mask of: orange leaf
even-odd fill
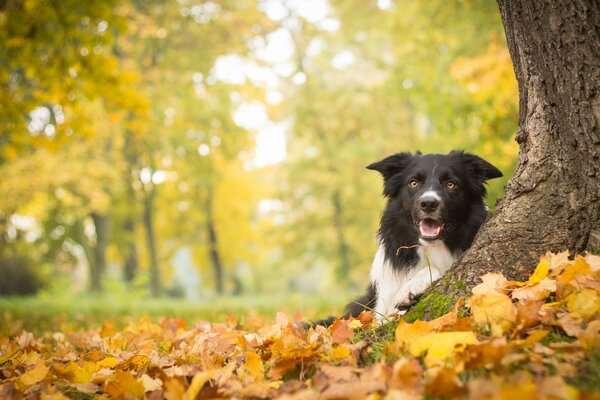
[[[354,330],[348,326],[348,321],[342,320],[337,320],[330,326],[331,335],[333,342],[339,344],[346,342],[348,339],[354,335]]]

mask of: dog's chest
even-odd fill
[[[377,300],[375,310],[379,317],[386,316],[398,312],[397,306],[407,304],[411,301],[411,297],[420,295],[435,281],[445,274],[457,258],[441,240],[418,247],[419,262],[415,265],[398,270],[394,270],[391,264],[386,260],[383,245],[379,245],[372,267],[370,277],[377,290]]]

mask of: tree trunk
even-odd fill
[[[336,274],[339,281],[347,282],[350,270],[349,251],[349,247],[344,234],[343,213],[342,203],[340,197],[340,193],[337,189],[332,196],[332,200],[334,208],[334,228],[336,232],[338,240],[338,246],[339,266]]]
[[[448,279],[442,279],[433,290],[439,293],[449,293],[453,299],[469,293],[469,289],[479,282],[479,276],[490,271],[503,272],[509,279],[526,278],[541,256],[548,251],[556,252],[567,249],[573,253],[599,246],[600,242],[600,3],[596,0],[498,0],[507,40],[519,87],[519,124],[516,139],[520,147],[518,164],[515,174],[508,183],[505,196],[499,203],[497,209],[481,229],[473,245],[452,270]]]
[[[135,242],[135,226],[134,222],[131,218],[127,218],[123,225],[123,230],[125,231],[127,244],[126,245],[127,257],[125,261],[124,270],[124,278],[126,282],[131,283],[136,276],[139,268],[139,260],[136,243]]]
[[[209,187],[205,202],[206,222],[206,227],[209,239],[209,252],[211,261],[213,268],[215,280],[215,289],[219,295],[224,294],[224,270],[220,255],[218,248],[218,239],[215,226],[212,202],[213,204],[213,191]]]
[[[106,252],[109,241],[110,227],[110,216],[107,214],[92,213],[91,216],[94,223],[96,235],[96,243],[92,250],[95,262],[89,265],[93,266],[90,276],[91,278],[90,290],[96,292],[102,290],[102,284],[101,280],[107,267],[106,256]]]
[[[155,188],[151,187],[145,194],[143,205],[143,222],[145,229],[147,241],[148,252],[150,263],[150,292],[153,297],[157,297],[162,294],[162,290],[160,276],[160,272],[157,253],[155,233],[153,220],[154,206]]]

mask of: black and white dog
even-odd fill
[[[389,199],[382,216],[378,236],[379,246],[370,271],[370,283],[367,294],[346,306],[346,316],[356,316],[366,309],[375,309],[377,319],[404,311],[436,280],[443,276],[458,258],[471,244],[479,228],[486,218],[488,213],[484,201],[486,193],[485,182],[490,179],[501,177],[502,173],[495,167],[480,157],[460,151],[453,151],[448,154],[399,153],[369,165],[368,169],[379,171],[384,177],[384,195]],[[320,321],[325,324],[333,320]]]

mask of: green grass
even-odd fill
[[[147,316],[156,322],[165,317],[175,317],[184,319],[190,327],[197,321],[225,322],[230,316],[243,323],[254,317],[263,318],[266,322],[273,320],[278,310],[293,314],[299,311],[304,319],[315,319],[333,315],[341,315],[344,304],[352,297],[348,293],[308,294],[287,294],[230,296],[194,301],[165,298],[156,299],[128,298],[121,295],[117,296],[103,295],[16,297],[0,298],[0,335],[15,335],[25,330],[40,334],[45,331],[70,331],[101,326],[105,321],[110,320],[119,328],[128,323],[137,321],[140,317]]]

